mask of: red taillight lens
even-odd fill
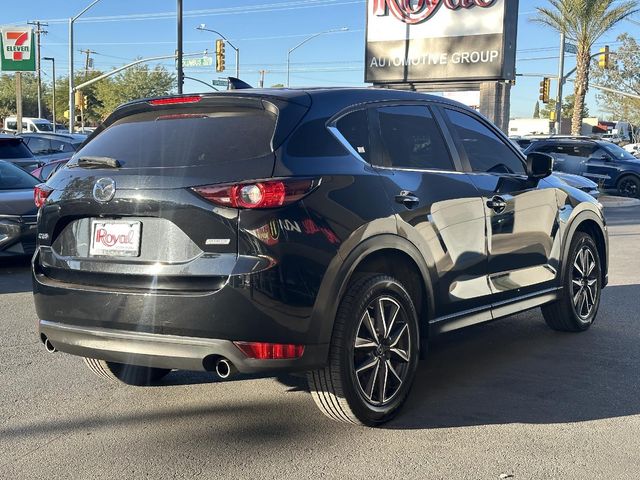
[[[155,106],[168,105],[180,104],[195,103],[201,101],[202,97],[200,96],[181,96],[183,97],[178,97],[162,98],[151,100],[148,103]]]
[[[230,185],[217,185],[194,187],[192,190],[205,199],[219,205],[233,208],[256,209],[276,208],[296,202],[312,191],[319,182],[309,179],[295,180],[272,180]]]
[[[45,183],[39,184],[35,187],[34,192],[34,202],[37,208],[41,208],[45,203],[47,199],[53,191],[53,189],[49,187]]]
[[[304,353],[304,345],[283,344],[279,344],[259,342],[233,342],[247,357],[260,360],[277,359],[293,359],[302,357]]]

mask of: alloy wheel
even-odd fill
[[[379,296],[371,301],[365,310],[360,320],[357,330],[354,348],[354,366],[357,383],[360,392],[368,402],[375,406],[383,406],[387,404],[397,395],[405,381],[408,373],[411,356],[411,335],[405,312],[396,300],[388,296]]]
[[[573,265],[572,286],[572,299],[576,312],[582,321],[588,320],[598,300],[598,281],[595,255],[589,246],[584,246],[578,251]]]
[[[619,186],[619,190],[621,194],[627,197],[637,197],[640,193],[638,190],[638,185],[636,181],[632,178],[628,178],[621,181]]]

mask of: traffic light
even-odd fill
[[[216,42],[216,72],[223,72],[225,69],[225,41],[219,38]]]
[[[76,91],[74,96],[75,98],[75,107],[76,109],[80,109],[83,103],[83,97],[82,92],[78,90],[79,91]]]
[[[610,69],[611,67],[610,54],[610,46],[606,46],[600,49],[599,62],[599,67],[602,69]]]
[[[545,77],[540,83],[540,100],[545,104],[549,103],[550,95],[550,89],[551,83],[550,78]]]
[[[84,95],[82,97],[82,105],[84,110],[87,110],[88,108],[88,96]]]

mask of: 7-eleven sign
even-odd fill
[[[1,69],[4,71],[35,71],[35,53],[33,32],[31,27],[3,27],[1,30],[0,42],[1,48]]]

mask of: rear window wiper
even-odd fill
[[[76,163],[79,167],[84,168],[112,168],[116,169],[121,167],[120,162],[116,159],[110,157],[92,156],[83,156],[78,159]]]

